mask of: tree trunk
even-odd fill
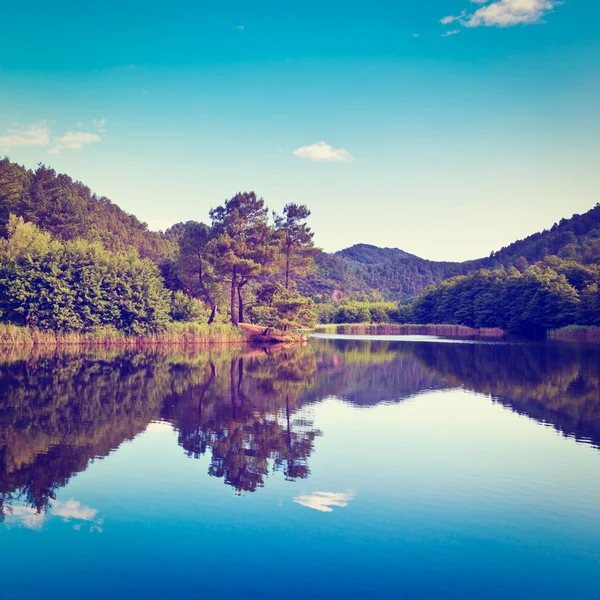
[[[232,273],[231,282],[231,287],[230,300],[231,304],[230,308],[231,316],[231,320],[232,324],[237,325],[238,321],[236,311],[236,298],[237,278],[237,274],[234,266]]]
[[[217,307],[213,300],[211,295],[205,285],[203,278],[203,273],[201,265],[198,271],[198,278],[200,287],[205,298],[211,308],[211,314],[207,324],[212,324],[215,319],[217,311]]]
[[[244,305],[242,291],[243,286],[248,282],[246,281],[240,281],[237,288],[238,298],[238,304],[239,322],[244,322]]]
[[[216,316],[218,309],[217,305],[216,304],[211,306],[211,314],[209,318],[208,323],[209,325],[213,323],[216,317]]]

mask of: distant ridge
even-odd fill
[[[525,261],[529,264],[543,260],[546,256],[557,255],[564,259],[588,263],[600,263],[600,203],[593,208],[582,215],[576,214],[555,224],[551,229],[536,233],[492,253],[489,257],[460,262],[430,261],[396,248],[381,248],[367,244],[356,244],[348,248],[329,255],[324,253],[317,260],[317,272],[303,283],[303,291],[307,294],[338,298],[346,294],[380,294],[387,300],[409,301],[420,294],[425,287],[457,275],[462,275],[481,268],[509,267]]]

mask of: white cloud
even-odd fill
[[[348,504],[354,497],[353,492],[349,491],[346,493],[320,492],[315,492],[310,495],[301,495],[294,498],[294,502],[306,507],[322,512],[332,512],[334,507],[346,507]]]
[[[66,502],[57,501],[53,503],[51,511],[53,516],[57,516],[62,518],[66,521],[72,520],[94,521],[98,511],[90,507],[81,505],[77,500],[69,500]]]
[[[420,34],[418,33],[413,33],[412,36],[414,38],[419,38],[420,36]]]
[[[233,27],[235,30],[239,30],[242,31],[246,28],[245,27],[244,25],[237,25]]]
[[[471,14],[466,14],[465,10],[458,16],[449,16],[442,18],[440,22],[445,25],[458,21],[464,26],[471,28],[483,26],[507,27],[518,25],[543,23],[545,15],[561,4],[562,0],[497,0],[487,4],[490,0],[470,0],[475,4],[486,4]]]
[[[293,155],[299,158],[306,159],[316,162],[350,162],[353,158],[347,150],[343,149],[334,149],[323,141],[321,141],[312,145],[299,148],[293,151]]]
[[[458,16],[449,16],[443,17],[440,21],[443,25],[447,25],[457,21],[460,21],[466,14],[465,10]]]
[[[455,30],[451,30],[446,32],[443,34],[442,33],[442,37],[446,37],[455,35],[460,33],[460,30],[456,29]]]
[[[81,150],[84,146],[102,141],[100,137],[97,133],[79,132],[68,132],[64,135],[54,139],[54,147],[49,150],[49,153],[54,154],[59,154],[64,149]]]
[[[8,130],[5,135],[0,136],[0,145],[8,147],[39,146],[47,146],[50,142],[50,137],[48,128],[42,124],[37,124],[24,128],[13,128]]]
[[[107,123],[108,122],[106,118],[103,118],[98,120],[94,119],[92,120],[92,124],[94,128],[98,129],[99,128],[103,128]]]

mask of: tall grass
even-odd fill
[[[571,325],[555,330],[549,332],[548,337],[552,339],[600,339],[600,327],[596,326]]]
[[[40,346],[52,347],[63,346],[105,346],[132,347],[185,344],[221,344],[244,343],[249,342],[249,336],[241,329],[228,324],[210,324],[192,323],[174,323],[165,331],[156,333],[133,336],[124,334],[113,327],[100,327],[82,333],[74,332],[56,332],[6,324],[0,324],[0,347],[23,346],[35,347]]]
[[[460,325],[446,324],[388,324],[380,323],[378,324],[368,323],[362,324],[336,324],[318,326],[314,331],[328,332],[332,331],[341,334],[359,335],[368,334],[391,335],[430,335],[470,337],[472,336],[495,337],[502,337],[505,333],[502,329],[490,328],[484,328],[478,329]]]

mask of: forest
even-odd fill
[[[107,198],[97,196],[84,185],[41,164],[34,172],[5,159],[0,160],[0,322],[11,326],[57,332],[96,332],[101,335],[151,335],[168,331],[181,331],[182,324],[222,328],[223,335],[236,337],[224,328],[247,322],[289,332],[323,323],[446,323],[478,328],[498,328],[521,335],[538,335],[567,325],[600,326],[600,203],[585,214],[562,220],[550,229],[511,244],[485,258],[459,263],[429,261],[403,251],[360,244],[330,255],[314,246],[307,205],[287,204],[280,215],[272,212],[255,192],[239,192],[210,211],[208,223],[192,220],[175,224],[164,232],[153,232],[135,216],[127,214]]]

